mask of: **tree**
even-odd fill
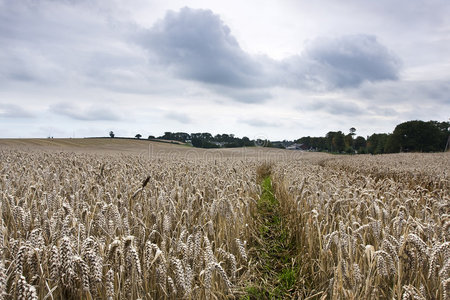
[[[255,143],[251,141],[248,137],[244,136],[242,139],[242,145],[245,146],[253,146],[254,144]]]
[[[354,153],[354,143],[353,136],[355,135],[356,129],[353,127],[352,126],[349,130],[349,134],[346,135],[344,141],[345,139],[345,151],[348,153]]]
[[[353,137],[351,133],[349,133],[349,134],[345,136],[344,141],[345,139],[345,146],[346,152],[351,153],[353,152]]]
[[[209,141],[213,139],[213,136],[209,133],[205,132],[207,133],[201,133],[201,138],[205,140]]]
[[[143,136],[142,135],[138,133],[138,134],[135,135],[136,140],[137,139],[139,139]]]
[[[220,146],[209,141],[208,140],[195,137],[191,140],[193,146],[199,148],[220,148]]]
[[[110,131],[109,134],[110,137],[113,138],[115,137],[115,135],[113,131]]]
[[[159,136],[158,139],[173,140],[174,138],[174,134],[171,132],[165,132],[163,136]]]
[[[373,154],[380,154],[385,153],[385,149],[386,147],[387,141],[390,135],[386,134],[382,133],[384,134],[372,134],[367,140],[367,152]]]
[[[437,127],[439,128],[440,132],[440,148],[445,150],[446,152],[450,144],[450,122],[445,122],[429,121],[432,123]]]
[[[255,142],[255,146],[264,147],[273,147],[272,142],[271,144],[270,140],[266,139],[262,140],[264,139],[257,139]]]
[[[354,141],[354,149],[358,151],[358,153],[363,153],[365,151],[366,145],[366,141],[364,137],[360,136],[358,136]]]
[[[332,142],[333,146],[336,151],[341,152],[345,150],[345,137],[343,133],[339,131],[333,138]]]
[[[326,137],[328,144],[328,149],[330,149],[332,153],[333,152],[341,152],[345,150],[345,136],[341,131],[335,132],[331,131],[327,133]]]
[[[397,138],[392,134],[391,134],[389,135],[388,135],[385,141],[384,149],[384,153],[398,153],[401,149],[401,147],[399,139]]]
[[[326,137],[314,137],[306,136],[296,140],[296,143],[301,144],[302,144],[305,149],[315,150],[318,151],[322,151],[330,149],[327,145],[328,145],[328,138]]]
[[[427,122],[416,120],[402,123],[396,126],[391,138],[388,142],[390,152],[409,151],[427,152],[434,151],[442,151],[443,147],[441,145],[441,130],[436,124],[436,122],[431,121]]]

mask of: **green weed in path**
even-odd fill
[[[260,275],[258,285],[252,286],[246,288],[246,294],[242,299],[290,299],[295,291],[295,285],[297,281],[298,267],[292,263],[295,252],[295,246],[291,241],[289,232],[285,226],[280,210],[280,205],[273,192],[272,182],[270,176],[265,176],[261,183],[262,192],[259,200],[257,204],[258,220],[258,239],[259,243],[256,247],[256,256],[259,263],[258,271]]]
[[[272,188],[272,184],[271,179],[268,175],[262,182],[261,186],[263,190],[260,198],[258,202],[258,208],[260,212],[265,212],[262,210],[266,210],[266,212],[273,211],[277,209],[279,205],[279,204],[273,193]]]

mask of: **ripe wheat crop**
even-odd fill
[[[184,155],[149,157],[127,154],[72,153],[37,150],[31,151],[3,148],[0,152],[0,299],[252,299],[249,287],[255,285],[264,288],[264,284],[258,283],[262,262],[281,258],[262,258],[255,249],[263,245],[260,221],[266,216],[258,216],[258,200],[262,192],[260,184],[265,177],[270,176],[275,197],[279,203],[280,226],[285,232],[290,253],[295,249],[292,260],[295,265],[295,282],[291,289],[279,294],[314,299],[450,299],[450,158],[448,154],[408,154],[373,156],[337,156],[318,154],[272,157],[270,164],[264,163],[264,156],[233,157],[204,160]],[[270,292],[258,294],[270,297]]]
[[[305,160],[278,164],[274,170],[274,180],[289,228],[293,228],[294,239],[299,246],[297,254],[302,266],[299,276],[308,285],[303,292],[303,296],[319,295],[325,299],[450,299],[449,269],[450,263],[450,193],[449,178],[450,158],[448,154],[402,154],[398,155],[329,157],[325,159]]]
[[[210,163],[185,159],[145,159],[135,156],[106,155],[8,151],[1,151],[0,173],[1,237],[0,296],[4,298],[37,299],[98,299],[164,299],[226,297],[233,295],[248,271],[247,244],[252,211],[259,189],[256,180],[254,163],[222,160]]]

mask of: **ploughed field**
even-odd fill
[[[450,157],[449,153],[342,156],[258,148],[206,150],[147,141],[55,139],[51,140],[0,140],[0,294],[5,299],[242,299],[280,298],[319,299],[450,299]]]

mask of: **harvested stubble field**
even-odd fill
[[[144,141],[55,139],[51,140],[0,140],[0,194],[1,230],[0,297],[7,299],[253,299],[269,298],[330,299],[450,299],[450,154],[408,154],[373,156],[338,156],[256,148],[224,150],[202,150],[181,146]]]

